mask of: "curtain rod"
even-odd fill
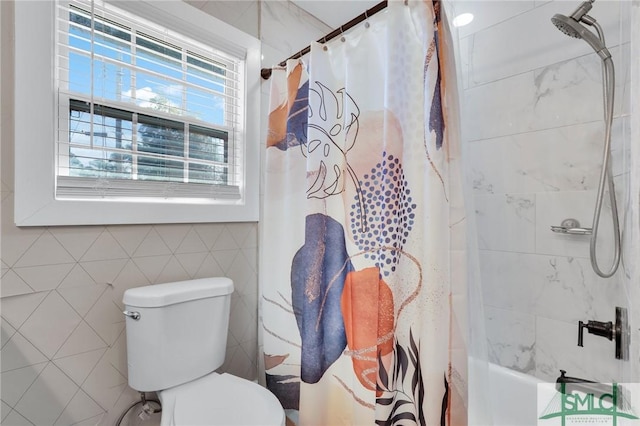
[[[323,37],[316,42],[320,43],[324,43],[340,35],[377,13],[383,10],[387,7],[387,0],[384,0],[341,26]],[[310,52],[310,46],[306,47],[278,64],[280,67],[284,67],[289,59],[298,59]],[[263,79],[268,80],[272,73],[272,68],[261,68],[261,75]]]

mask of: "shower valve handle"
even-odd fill
[[[605,337],[609,340],[615,340],[615,359],[629,360],[630,332],[627,309],[622,307],[616,307],[616,318],[615,323],[611,322],[589,321],[585,322],[581,321],[578,322],[578,346],[583,347],[583,337],[584,329],[588,330],[590,334],[594,334],[600,336]]]
[[[613,322],[603,322],[590,320],[586,322],[579,321],[578,326],[578,346],[583,347],[583,337],[584,329],[587,329],[589,333],[600,336],[605,337],[609,340],[613,340],[614,336],[614,329]]]

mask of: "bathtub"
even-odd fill
[[[538,417],[537,408],[537,385],[544,382],[537,378],[493,364],[488,363],[488,370],[484,368],[487,364],[471,360],[469,366],[469,426],[536,426]]]

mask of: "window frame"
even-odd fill
[[[55,1],[15,2],[15,13],[15,222],[17,226],[179,223],[257,221],[259,215],[260,115],[260,83],[258,70],[260,65],[260,41],[249,35],[181,1],[161,1],[140,0],[135,2],[116,2],[117,7],[146,18],[179,33],[244,59],[244,134],[240,139],[243,151],[240,158],[243,177],[239,183],[241,196],[239,200],[199,198],[181,199],[143,198],[125,199],[56,199],[58,113],[66,108],[58,100],[55,61],[56,41],[55,22],[57,6]]]

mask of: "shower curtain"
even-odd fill
[[[266,150],[261,246],[261,310],[266,384],[287,410],[288,424],[321,425],[466,424],[467,318],[465,210],[462,199],[456,81],[449,31],[437,0],[400,2],[391,0],[386,11],[371,18],[339,40],[324,45],[313,43],[308,68],[300,61],[289,61],[285,70],[273,70]]]

